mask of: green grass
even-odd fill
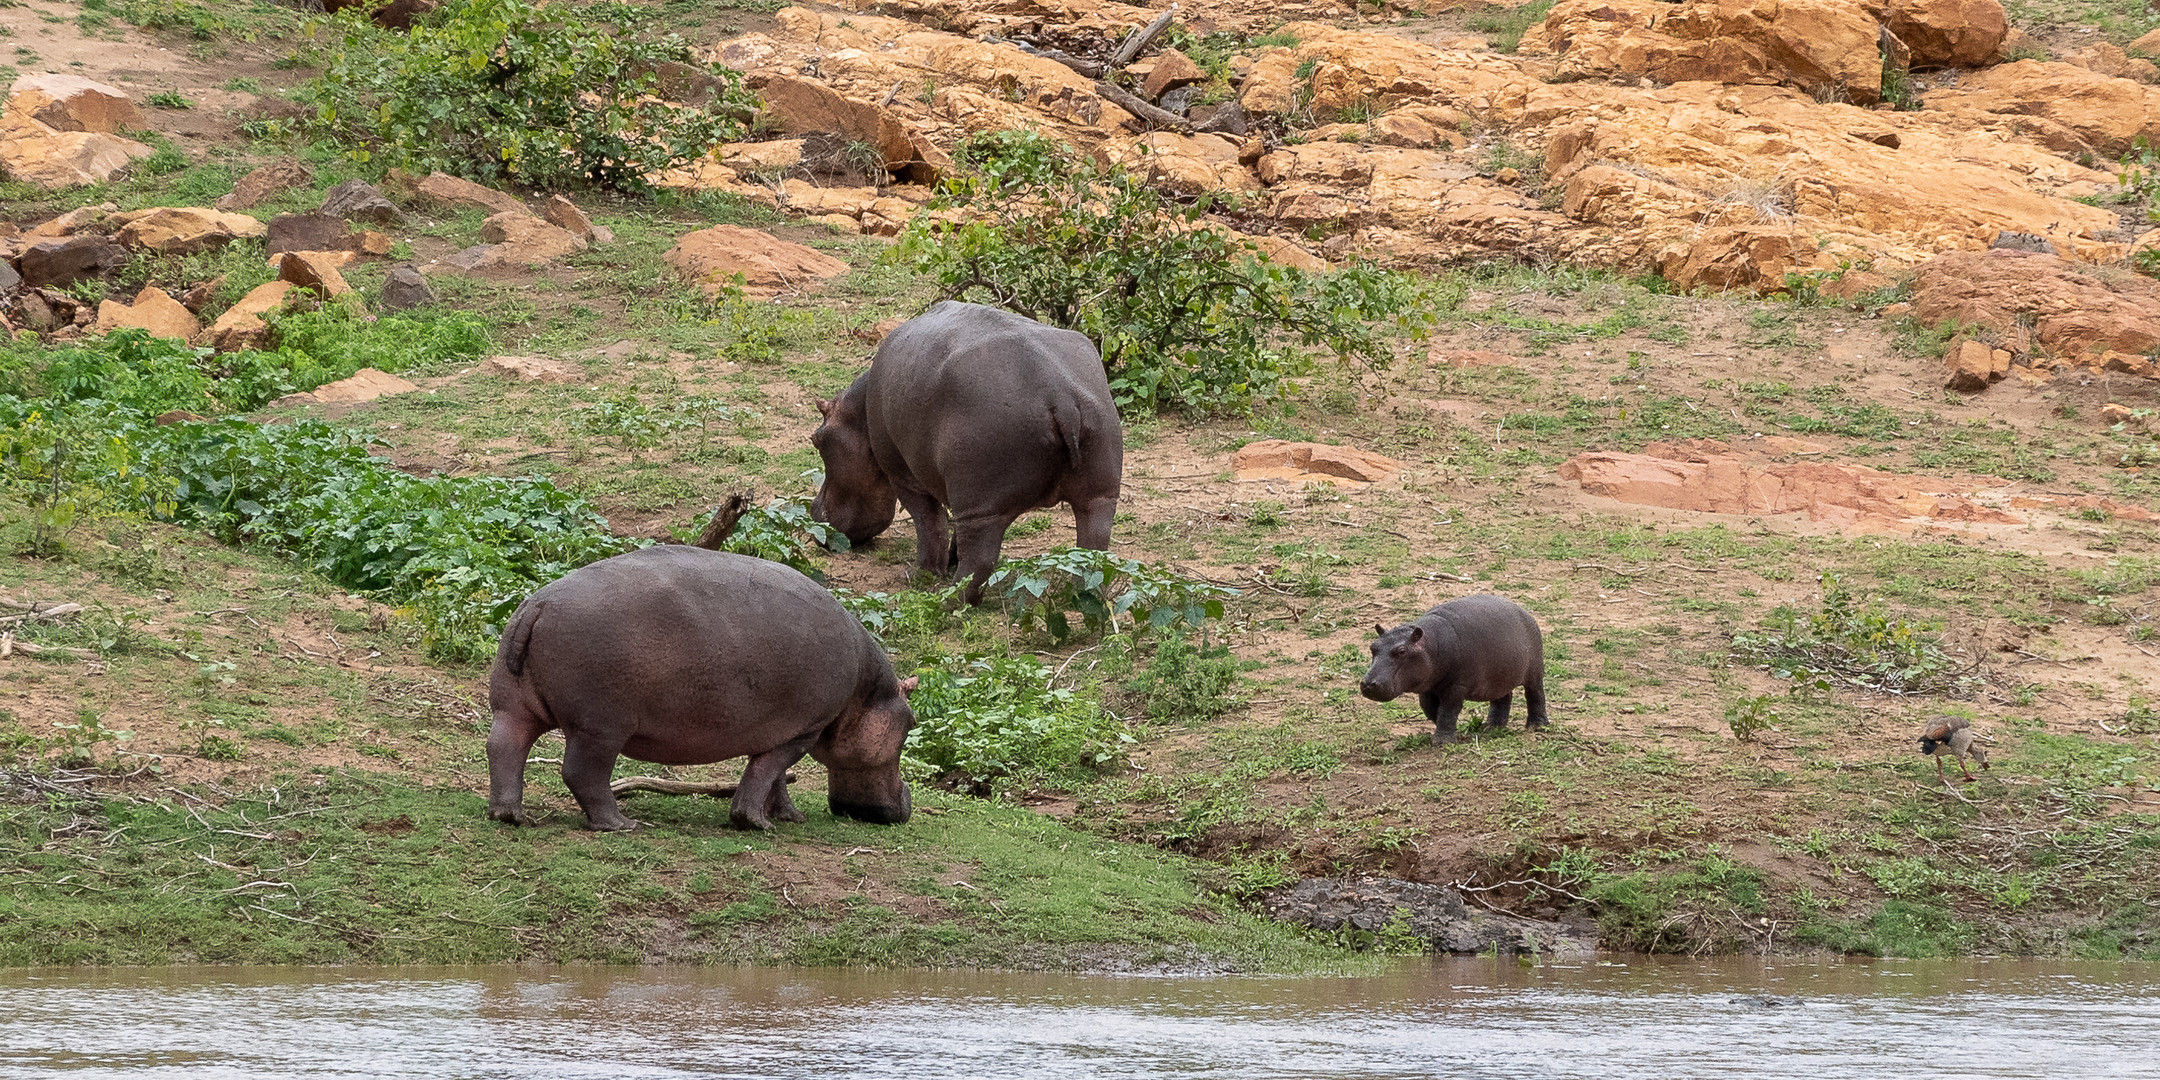
[[[1472,13],[1467,22],[1471,29],[1488,35],[1488,43],[1498,52],[1510,54],[1516,52],[1522,37],[1529,28],[1543,22],[1556,0],[1533,0],[1529,3],[1497,10],[1487,9]]]

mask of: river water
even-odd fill
[[[1424,960],[1364,978],[1152,977],[821,970],[638,968],[190,968],[0,970],[0,1077],[265,1077],[778,1078],[1407,1077],[1757,1078],[2160,1077],[2160,966],[2016,961],[1898,962],[1671,961],[1635,958],[1526,969],[1508,960]]]

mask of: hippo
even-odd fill
[[[860,546],[893,524],[896,503],[907,508],[916,526],[918,567],[936,575],[958,566],[967,604],[979,604],[985,582],[999,558],[1005,531],[1020,514],[1066,502],[1075,513],[1079,546],[1107,551],[1122,478],[1122,430],[1099,353],[1087,337],[986,306],[945,300],[886,336],[867,370],[836,398],[817,403],[823,419],[811,438],[825,465],[825,479],[811,505],[811,514]]]
[[[1373,661],[1360,686],[1363,697],[1382,702],[1416,691],[1427,718],[1436,724],[1435,744],[1457,741],[1456,722],[1465,700],[1491,702],[1486,726],[1504,729],[1516,687],[1525,688],[1528,730],[1549,725],[1543,683],[1544,662],[1541,630],[1532,614],[1516,602],[1494,595],[1473,595],[1440,604],[1415,620],[1392,630],[1377,626],[1378,638],[1371,646]]]
[[[490,819],[524,825],[524,771],[531,746],[543,732],[560,728],[565,736],[562,777],[584,811],[589,829],[610,832],[638,827],[619,808],[609,783],[618,755],[669,765],[705,764],[748,755],[729,816],[735,828],[770,829],[775,821],[805,821],[787,795],[786,771],[807,753],[828,769],[828,804],[834,814],[883,825],[903,823],[911,816],[911,794],[898,769],[902,745],[915,720],[907,699],[917,679],[900,680],[878,642],[824,590],[790,567],[760,559],[681,545],[661,545],[595,562],[539,589],[516,610],[502,636],[490,683]]]

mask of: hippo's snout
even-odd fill
[[[1393,700],[1400,695],[1392,686],[1371,680],[1361,681],[1360,692],[1363,697],[1378,702],[1385,702]]]
[[[897,802],[883,802],[856,801],[832,794],[828,794],[828,807],[834,815],[873,824],[894,825],[906,823],[912,817],[912,802],[910,786],[901,780]]]

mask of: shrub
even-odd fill
[[[566,8],[519,0],[454,0],[405,34],[377,29],[356,7],[339,16],[344,39],[327,50],[324,71],[302,87],[302,99],[315,107],[313,130],[350,146],[353,157],[421,170],[439,170],[485,181],[507,178],[540,187],[579,183],[641,189],[659,172],[707,154],[714,145],[742,137],[754,104],[734,70],[697,60],[689,44],[674,35],[640,36],[655,14],[621,2]],[[702,106],[665,100],[671,96],[704,98]]]
[[[1168,636],[1158,644],[1148,666],[1126,684],[1126,689],[1143,701],[1147,716],[1153,721],[1206,722],[1214,719],[1242,704],[1238,691],[1243,681],[1238,660],[1225,649],[1209,649],[1195,645],[1181,636]]]
[[[1035,133],[1007,131],[972,136],[956,153],[957,169],[942,181],[932,208],[965,208],[968,220],[956,223],[920,216],[903,233],[891,256],[936,281],[944,298],[981,300],[1088,336],[1100,348],[1120,410],[1240,413],[1285,394],[1285,378],[1309,370],[1311,348],[1324,346],[1338,358],[1378,365],[1389,355],[1378,328],[1390,324],[1421,334],[1431,318],[1410,278],[1363,264],[1331,273],[1311,273],[1260,260],[1252,243],[1204,219],[1215,204],[1211,196],[1183,206],[1150,189],[1145,178],[1118,167],[1101,167],[1062,144]]]
[[[1854,687],[1891,693],[1960,693],[1981,681],[1974,668],[1948,655],[1933,627],[1888,615],[1874,602],[1864,602],[1843,589],[1833,575],[1822,575],[1822,602],[1817,612],[1804,613],[1782,605],[1771,613],[1762,629],[1733,636],[1733,655],[1761,664],[1779,678],[1841,683]]]
[[[1236,589],[1193,580],[1173,571],[1098,551],[1068,547],[1030,558],[1003,561],[985,582],[985,595],[1003,599],[1023,627],[1032,628],[1038,621],[1061,643],[1073,634],[1068,612],[1080,613],[1087,634],[1096,635],[1115,628],[1120,616],[1130,615],[1136,632],[1180,626],[1204,628],[1207,620],[1224,617],[1223,598],[1239,595]]]
[[[907,740],[905,754],[909,770],[981,795],[1000,788],[1085,780],[1121,759],[1134,738],[1095,701],[1071,690],[1051,687],[1052,671],[1029,656],[992,656],[949,662],[921,673],[919,687],[909,696],[918,724]]]
[[[814,557],[820,548],[845,552],[851,546],[845,535],[810,516],[808,500],[799,496],[781,496],[743,512],[720,549],[785,564],[821,583],[825,578]],[[868,625],[870,601],[857,598],[858,614]],[[686,542],[698,533],[676,534]],[[699,533],[710,520],[709,516],[699,523]],[[880,628],[871,626],[874,635]]]

